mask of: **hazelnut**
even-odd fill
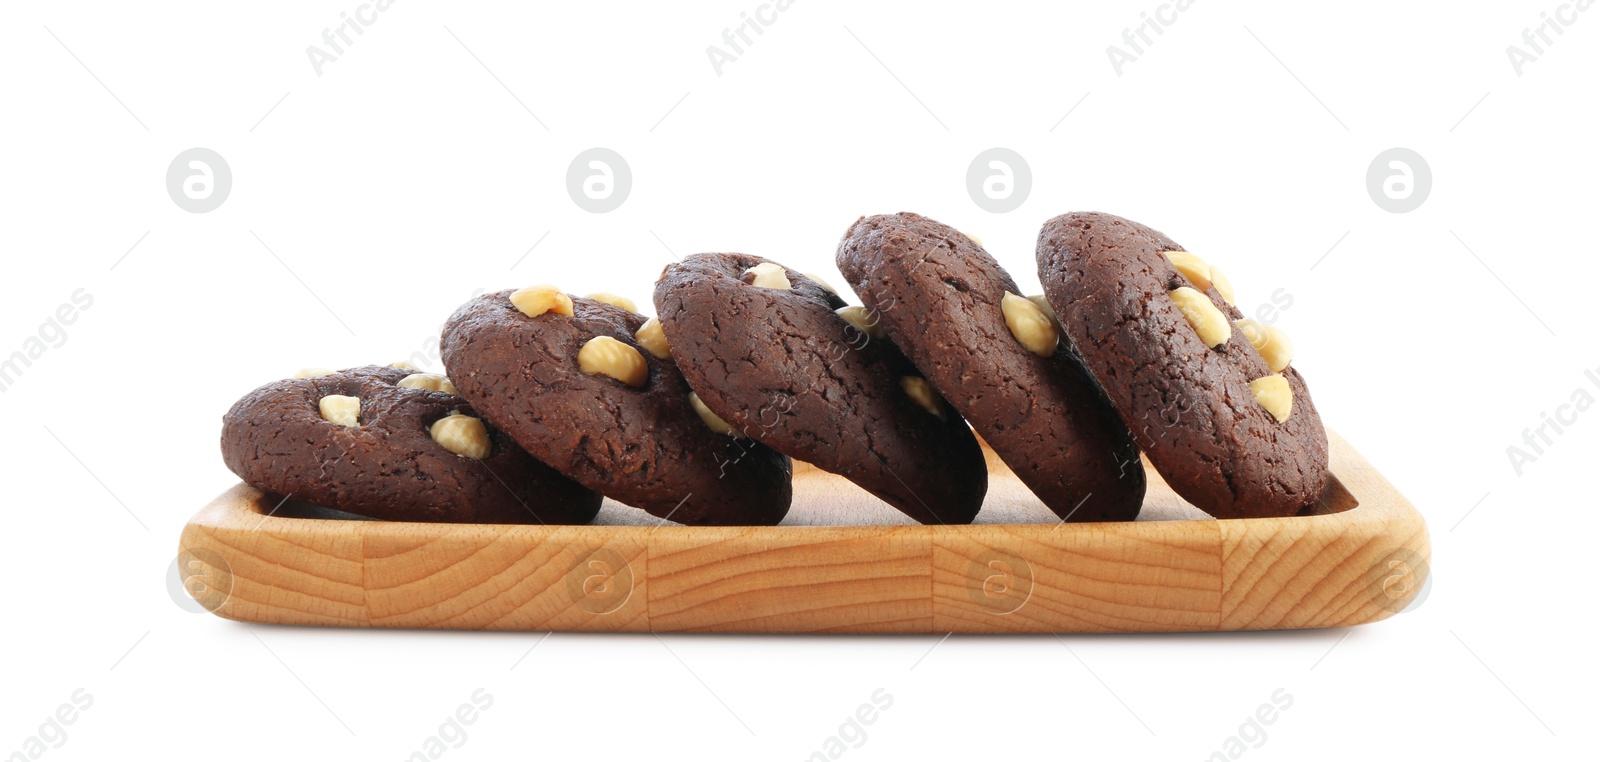
[[[578,353],[577,360],[580,370],[591,375],[602,374],[634,387],[643,387],[648,379],[648,365],[637,349],[610,336],[596,336],[585,343]]]
[[[1240,319],[1233,321],[1234,324],[1251,344],[1259,350],[1265,344],[1265,326],[1253,319]]]
[[[1235,292],[1229,280],[1227,279],[1219,268],[1213,266],[1210,271],[1212,284],[1217,290],[1219,294],[1228,304],[1236,306]]]
[[[529,317],[536,317],[551,312],[569,317],[573,316],[573,304],[571,298],[557,287],[550,285],[535,285],[518,290],[510,295],[510,300],[515,307]]]
[[[638,313],[635,302],[625,297],[610,293],[604,292],[599,292],[586,295],[586,298],[604,303],[624,309],[630,312]]]
[[[1270,413],[1279,424],[1286,421],[1292,412],[1293,394],[1288,379],[1277,373],[1248,382],[1251,392],[1256,402]]]
[[[400,361],[398,362],[391,363],[386,367],[408,370],[415,372],[421,371],[422,369],[406,361]]]
[[[1198,290],[1204,292],[1213,285],[1212,268],[1203,259],[1191,253],[1184,251],[1166,251],[1165,255],[1177,270]]]
[[[460,414],[453,414],[440,419],[429,427],[429,436],[443,448],[455,454],[476,460],[482,460],[489,455],[491,447],[487,428],[480,419]]]
[[[671,352],[660,321],[655,317],[650,317],[635,334],[635,341],[658,359],[665,360],[671,359]]]
[[[1189,287],[1181,287],[1170,292],[1171,299],[1205,344],[1213,348],[1220,346],[1228,340],[1231,334],[1231,324],[1206,294]]]
[[[743,275],[744,282],[757,287],[786,290],[790,290],[792,286],[787,276],[787,271],[780,265],[770,262],[763,262],[745,271]]]
[[[1257,349],[1273,373],[1279,373],[1289,365],[1292,360],[1293,349],[1291,341],[1285,332],[1275,326],[1265,325],[1251,319],[1242,319],[1233,322]]]
[[[1005,321],[1012,334],[1021,345],[1030,352],[1041,357],[1048,357],[1054,354],[1059,342],[1059,333],[1055,321],[1032,300],[1007,291],[1002,298],[1001,306]]]
[[[715,433],[737,437],[738,433],[728,424],[706,406],[696,393],[690,391],[688,398],[692,407],[707,427]]]
[[[877,313],[862,306],[856,306],[852,305],[838,309],[836,313],[848,323],[864,334],[873,339],[884,339],[887,334]]]
[[[1053,308],[1049,303],[1047,297],[1043,295],[1034,295],[1026,298],[1032,302],[1054,322],[1060,328],[1060,321]]]
[[[837,296],[838,292],[825,280],[819,276],[813,273],[804,273],[805,276],[813,281],[818,285],[831,294]]]
[[[976,235],[969,233],[962,232],[964,233],[962,234],[974,243],[982,249],[983,243],[980,237]]]
[[[397,382],[397,386],[402,388],[421,389],[455,395],[459,395],[459,391],[447,377],[439,374],[421,373],[414,373],[403,378]]]
[[[917,404],[942,421],[947,421],[947,416],[942,399],[925,378],[914,376],[903,376],[900,380],[900,384],[905,393]]]
[[[320,399],[318,404],[321,417],[329,422],[348,427],[358,426],[361,409],[361,400],[357,397],[341,395],[329,395]]]
[[[295,373],[291,378],[298,379],[303,379],[321,377],[334,374],[336,371],[324,368],[316,367],[307,367],[300,370]]]

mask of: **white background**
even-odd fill
[[[1118,76],[1105,53],[1158,2],[874,6],[799,0],[718,76],[705,52],[759,2],[460,6],[398,0],[318,77],[304,51],[358,3],[9,5],[2,11],[0,356],[16,350],[79,288],[94,302],[4,393],[4,676],[0,683],[0,756],[14,753],[80,687],[95,699],[44,757],[406,758],[480,687],[495,700],[446,758],[807,759],[880,687],[895,701],[842,758],[1207,758],[1281,687],[1295,700],[1243,759],[1567,757],[1593,745],[1593,477],[1600,412],[1586,411],[1518,475],[1505,451],[1580,388],[1600,397],[1583,370],[1600,368],[1593,294],[1598,10],[1587,11],[1518,77],[1505,51],[1558,5],[1194,3]],[[430,347],[442,318],[476,290],[545,282],[630,295],[644,304],[662,264],[694,251],[746,251],[826,274],[839,236],[858,215],[913,209],[975,234],[1033,292],[1033,245],[1040,223],[1066,210],[1109,210],[1155,226],[1227,270],[1247,309],[1282,287],[1294,302],[1281,316],[1323,414],[1427,516],[1434,548],[1434,586],[1418,611],[1350,630],[1249,634],[1064,637],[681,637],[349,631],[245,625],[179,609],[164,584],[185,519],[234,481],[216,451],[220,415],[242,393],[303,366],[391,362]],[[635,176],[630,198],[608,215],[582,212],[565,192],[566,164],[591,145],[619,151]],[[985,213],[968,196],[964,177],[971,158],[994,145],[1019,151],[1033,170],[1032,194],[1014,213]],[[217,150],[233,169],[232,194],[212,213],[183,212],[165,191],[167,164],[195,145]],[[1410,214],[1383,212],[1364,187],[1368,163],[1395,145],[1420,152],[1434,174],[1430,197]]]

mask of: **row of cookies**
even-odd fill
[[[1220,275],[1154,230],[1106,214],[1064,215],[1045,224],[1037,257],[1047,296],[1029,299],[976,241],[931,219],[906,213],[859,219],[838,245],[837,265],[864,304],[850,307],[824,280],[744,254],[696,254],[666,267],[653,294],[658,317],[647,320],[623,299],[575,297],[549,285],[486,294],[461,307],[446,324],[440,343],[448,378],[365,367],[272,383],[246,397],[224,418],[223,449],[228,466],[253,486],[353,512],[400,520],[582,523],[594,518],[600,494],[684,524],[775,524],[789,510],[791,456],[841,475],[922,523],[970,523],[982,505],[988,474],[974,430],[1063,521],[1132,520],[1144,501],[1141,449],[1179,494],[1216,516],[1288,515],[1316,503],[1326,468],[1326,439],[1280,333],[1241,318]]]
[[[1046,221],[1037,240],[1036,262],[1045,297],[1023,298],[1014,281],[980,245],[952,228],[912,213],[863,218],[848,231],[838,250],[837,265],[885,330],[1025,483],[1064,520],[1116,520],[1136,517],[1145,489],[1140,450],[1177,494],[1216,518],[1290,516],[1317,505],[1326,486],[1327,438],[1302,377],[1290,366],[1293,347],[1280,329],[1248,319],[1234,306],[1232,288],[1221,272],[1161,233],[1138,223],[1104,213],[1071,213]]]

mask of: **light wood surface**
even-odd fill
[[[363,520],[272,498],[240,483],[193,516],[180,538],[181,566],[190,594],[218,615],[244,621],[331,626],[527,630],[905,633],[1196,631],[1335,627],[1381,620],[1402,609],[1420,590],[1430,558],[1425,521],[1393,487],[1336,434],[1331,434],[1331,486],[1321,505],[1309,515],[1282,519],[1212,520],[1176,496],[1151,470],[1147,502],[1136,523],[1061,524],[991,453],[990,493],[975,525],[920,526],[839,477],[797,463],[794,507],[782,526],[711,528],[670,525],[608,500],[595,524],[585,526],[451,525]]]

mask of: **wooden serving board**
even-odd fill
[[[334,626],[522,630],[900,633],[993,633],[1206,631],[1335,627],[1377,621],[1399,611],[1417,595],[1427,574],[1430,550],[1425,522],[1412,506],[1343,439],[1330,432],[1332,480],[1321,504],[1306,515],[1279,519],[1213,520],[1177,497],[1152,469],[1147,502],[1137,522],[1061,524],[991,452],[989,497],[973,526],[920,526],[841,478],[797,463],[794,506],[778,527],[687,527],[668,524],[607,500],[595,524],[580,526],[468,525],[373,521],[283,501],[240,483],[192,517],[179,542],[185,587],[204,607],[225,618],[266,623]]]

